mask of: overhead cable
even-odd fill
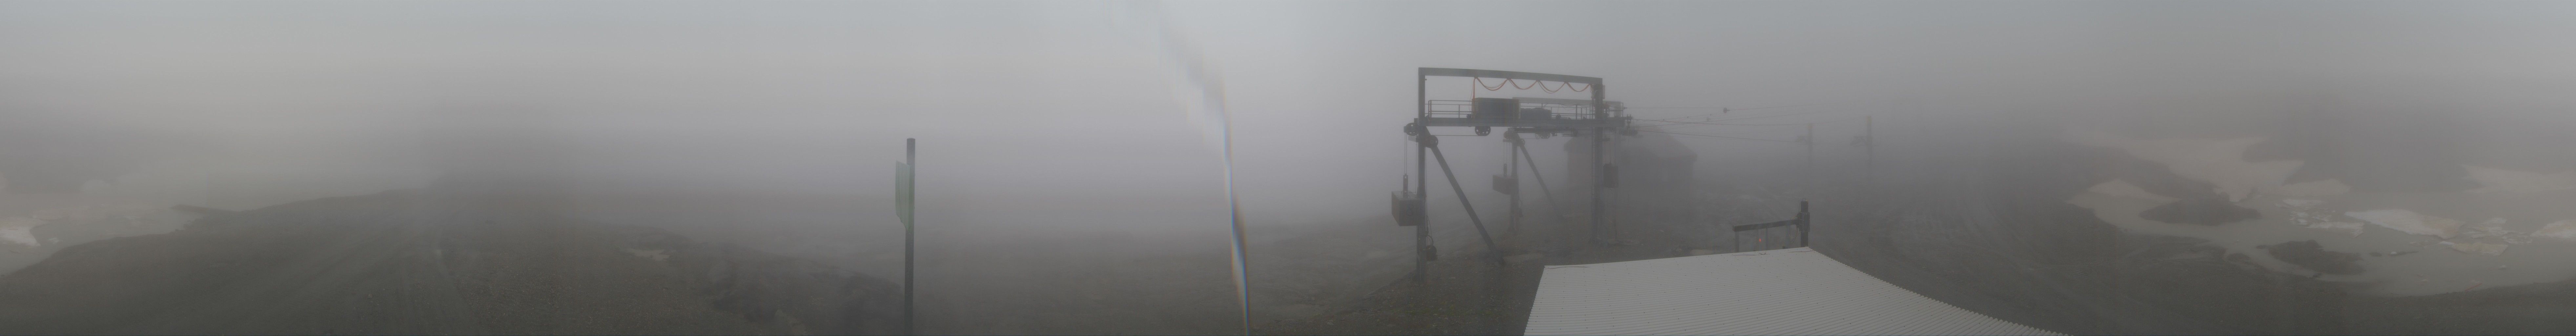
[[[1721,138],[1766,141],[1797,143],[1807,143],[1802,141],[1788,140],[1766,139],[1738,137],[1711,135],[1684,133],[1669,132],[1645,130],[1636,130],[1639,132],[1647,132],[1668,134],[1685,136],[1711,138]],[[1840,143],[1818,142],[1816,143],[1843,145],[1848,143]]]

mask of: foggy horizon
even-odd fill
[[[1228,249],[1238,211],[1249,251],[1254,330],[1264,333],[1519,333],[1520,324],[1356,329],[1403,287],[1413,228],[1398,227],[1383,198],[1421,179],[1439,262],[1563,252],[1525,266],[1623,261],[1743,248],[1717,227],[1785,219],[1798,200],[1816,203],[1816,249],[1888,282],[1976,313],[2059,333],[2192,333],[2567,332],[2572,325],[2533,322],[2531,329],[2445,329],[2298,317],[2220,323],[2126,297],[2147,287],[2104,277],[2293,278],[2208,285],[2274,296],[2315,288],[2361,317],[2382,301],[2473,296],[2489,286],[2558,286],[2576,280],[2576,268],[2538,265],[2567,250],[2528,240],[2567,212],[2549,207],[2576,186],[2576,112],[2576,40],[2573,2],[2149,1],[1360,1],[304,2],[25,1],[0,4],[0,219],[30,217],[29,239],[75,235],[45,211],[127,207],[140,224],[14,248],[0,275],[32,266],[71,246],[195,230],[203,220],[173,205],[252,213],[439,193],[463,185],[532,190],[569,199],[565,219],[643,227],[889,280],[902,273],[893,179],[905,139],[918,139],[920,326],[924,333],[1206,334],[1240,331]],[[1675,180],[1645,179],[1616,191],[1614,253],[1551,251],[1561,231],[1514,232],[1499,249],[1478,239],[1439,165],[1415,176],[1415,144],[1402,132],[1421,99],[1592,98],[1566,82],[1494,89],[1495,79],[1415,76],[1419,68],[1479,69],[1595,77],[1640,134],[1611,137],[1621,161],[1687,154]],[[1521,194],[1527,231],[1585,222],[1584,137],[1527,138],[1530,162],[1562,201]],[[1435,126],[1445,160],[1486,227],[1502,233],[1510,198],[1490,186],[1513,156],[1503,136]],[[2368,270],[2333,274],[2274,248],[2302,240],[2356,256]],[[2250,268],[2242,273],[2126,269],[2129,257],[2166,253]],[[2463,223],[2437,237],[2380,223],[2386,208]],[[345,329],[363,332],[581,332],[576,329]],[[2224,204],[2168,217],[2147,202]],[[1937,269],[2017,272],[1989,282]],[[2442,260],[2383,262],[2419,246]],[[2494,275],[2428,265],[2474,262]],[[17,332],[92,333],[127,330],[63,328]],[[2334,211],[2284,206],[2317,198]],[[1525,295],[1523,279],[1490,283]],[[2514,245],[2485,254],[2460,244]]]

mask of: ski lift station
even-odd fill
[[[1810,218],[1802,201],[1797,218],[1775,222],[1733,226],[1734,232],[1795,228],[1798,246],[1782,249],[1578,265],[1545,265],[1524,332],[1530,335],[1629,334],[1935,334],[2049,335],[2054,333],[1993,318],[1943,303],[1872,277],[1804,245]],[[1439,146],[1440,136],[1488,136],[1498,131],[1511,146],[1512,167],[1493,179],[1493,190],[1510,196],[1508,223],[1516,228],[1522,221],[1519,182],[1525,174],[1538,180],[1538,189],[1553,206],[1556,199],[1524,144],[1530,138],[1568,137],[1575,154],[1568,156],[1572,185],[1562,185],[1589,205],[1561,212],[1564,221],[1531,224],[1578,228],[1540,232],[1588,232],[1589,237],[1548,237],[1549,261],[1563,261],[1573,249],[1611,244],[1604,230],[1618,221],[1603,209],[1616,208],[1604,190],[1618,188],[1619,168],[1604,158],[1615,156],[1614,138],[1638,134],[1622,103],[1609,100],[1602,78],[1508,71],[1438,68],[1419,68],[1416,117],[1403,129],[1415,146],[1415,165],[1391,203],[1397,224],[1416,228],[1416,267],[1411,278],[1421,283],[1438,254],[1431,241],[1428,195],[1430,167],[1436,164],[1496,265],[1505,263],[1492,231],[1486,228]],[[1589,92],[1590,99],[1532,98],[1472,98],[1468,100],[1431,100],[1427,88],[1430,77],[1469,77],[1477,81],[1502,80],[1507,86],[1522,83],[1551,92]],[[1434,135],[1434,128],[1455,130]]]

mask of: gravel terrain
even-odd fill
[[[175,232],[110,239],[68,247],[35,264],[0,278],[0,334],[894,334],[896,284],[845,270],[730,245],[698,242],[655,229],[578,221],[504,197],[442,190],[403,190],[363,196],[327,198],[204,217]]]

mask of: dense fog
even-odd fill
[[[1254,333],[1519,333],[1518,322],[1427,322],[1375,315],[1402,300],[1415,229],[1396,226],[1383,197],[1423,178],[1440,266],[1488,257],[1558,255],[1492,272],[1436,273],[1430,286],[1490,287],[1504,314],[1526,314],[1527,279],[1451,282],[1456,276],[1510,278],[1534,267],[1751,250],[1718,227],[1786,219],[1800,200],[1815,202],[1816,248],[1874,276],[1974,312],[2063,333],[2197,333],[2570,332],[2576,325],[2540,320],[2576,307],[2510,295],[2575,285],[2576,216],[2560,206],[2576,196],[2576,102],[2563,92],[2576,87],[2574,4],[2546,2],[1988,2],[1976,1],[1496,2],[243,2],[0,2],[0,247],[0,272],[15,272],[82,244],[195,230],[191,221],[326,198],[423,189],[434,195],[545,195],[500,203],[560,202],[536,211],[585,222],[640,226],[894,281],[902,276],[903,225],[894,216],[894,177],[905,139],[918,139],[918,333],[1204,334],[1241,332],[1231,247],[1238,219],[1246,242]],[[1595,135],[1527,139],[1531,171],[1557,194],[1524,193],[1517,226],[1490,182],[1513,157],[1503,135],[1436,127],[1447,166],[1414,176],[1415,145],[1398,128],[1413,120],[1416,95],[1433,100],[1514,97],[1591,99],[1591,93],[1414,74],[1424,66],[1594,76],[1640,132],[1612,137],[1618,159],[1673,171],[1613,189],[1613,237],[1589,246],[1583,152]],[[304,330],[234,326],[247,333],[469,331],[580,333],[591,329],[407,329],[406,325]],[[1450,169],[1492,235],[1506,235],[1500,252],[1482,242],[1440,171]],[[2387,323],[2431,306],[2475,307],[2485,319]],[[78,334],[162,329],[21,329]],[[625,250],[659,262],[661,250]]]

